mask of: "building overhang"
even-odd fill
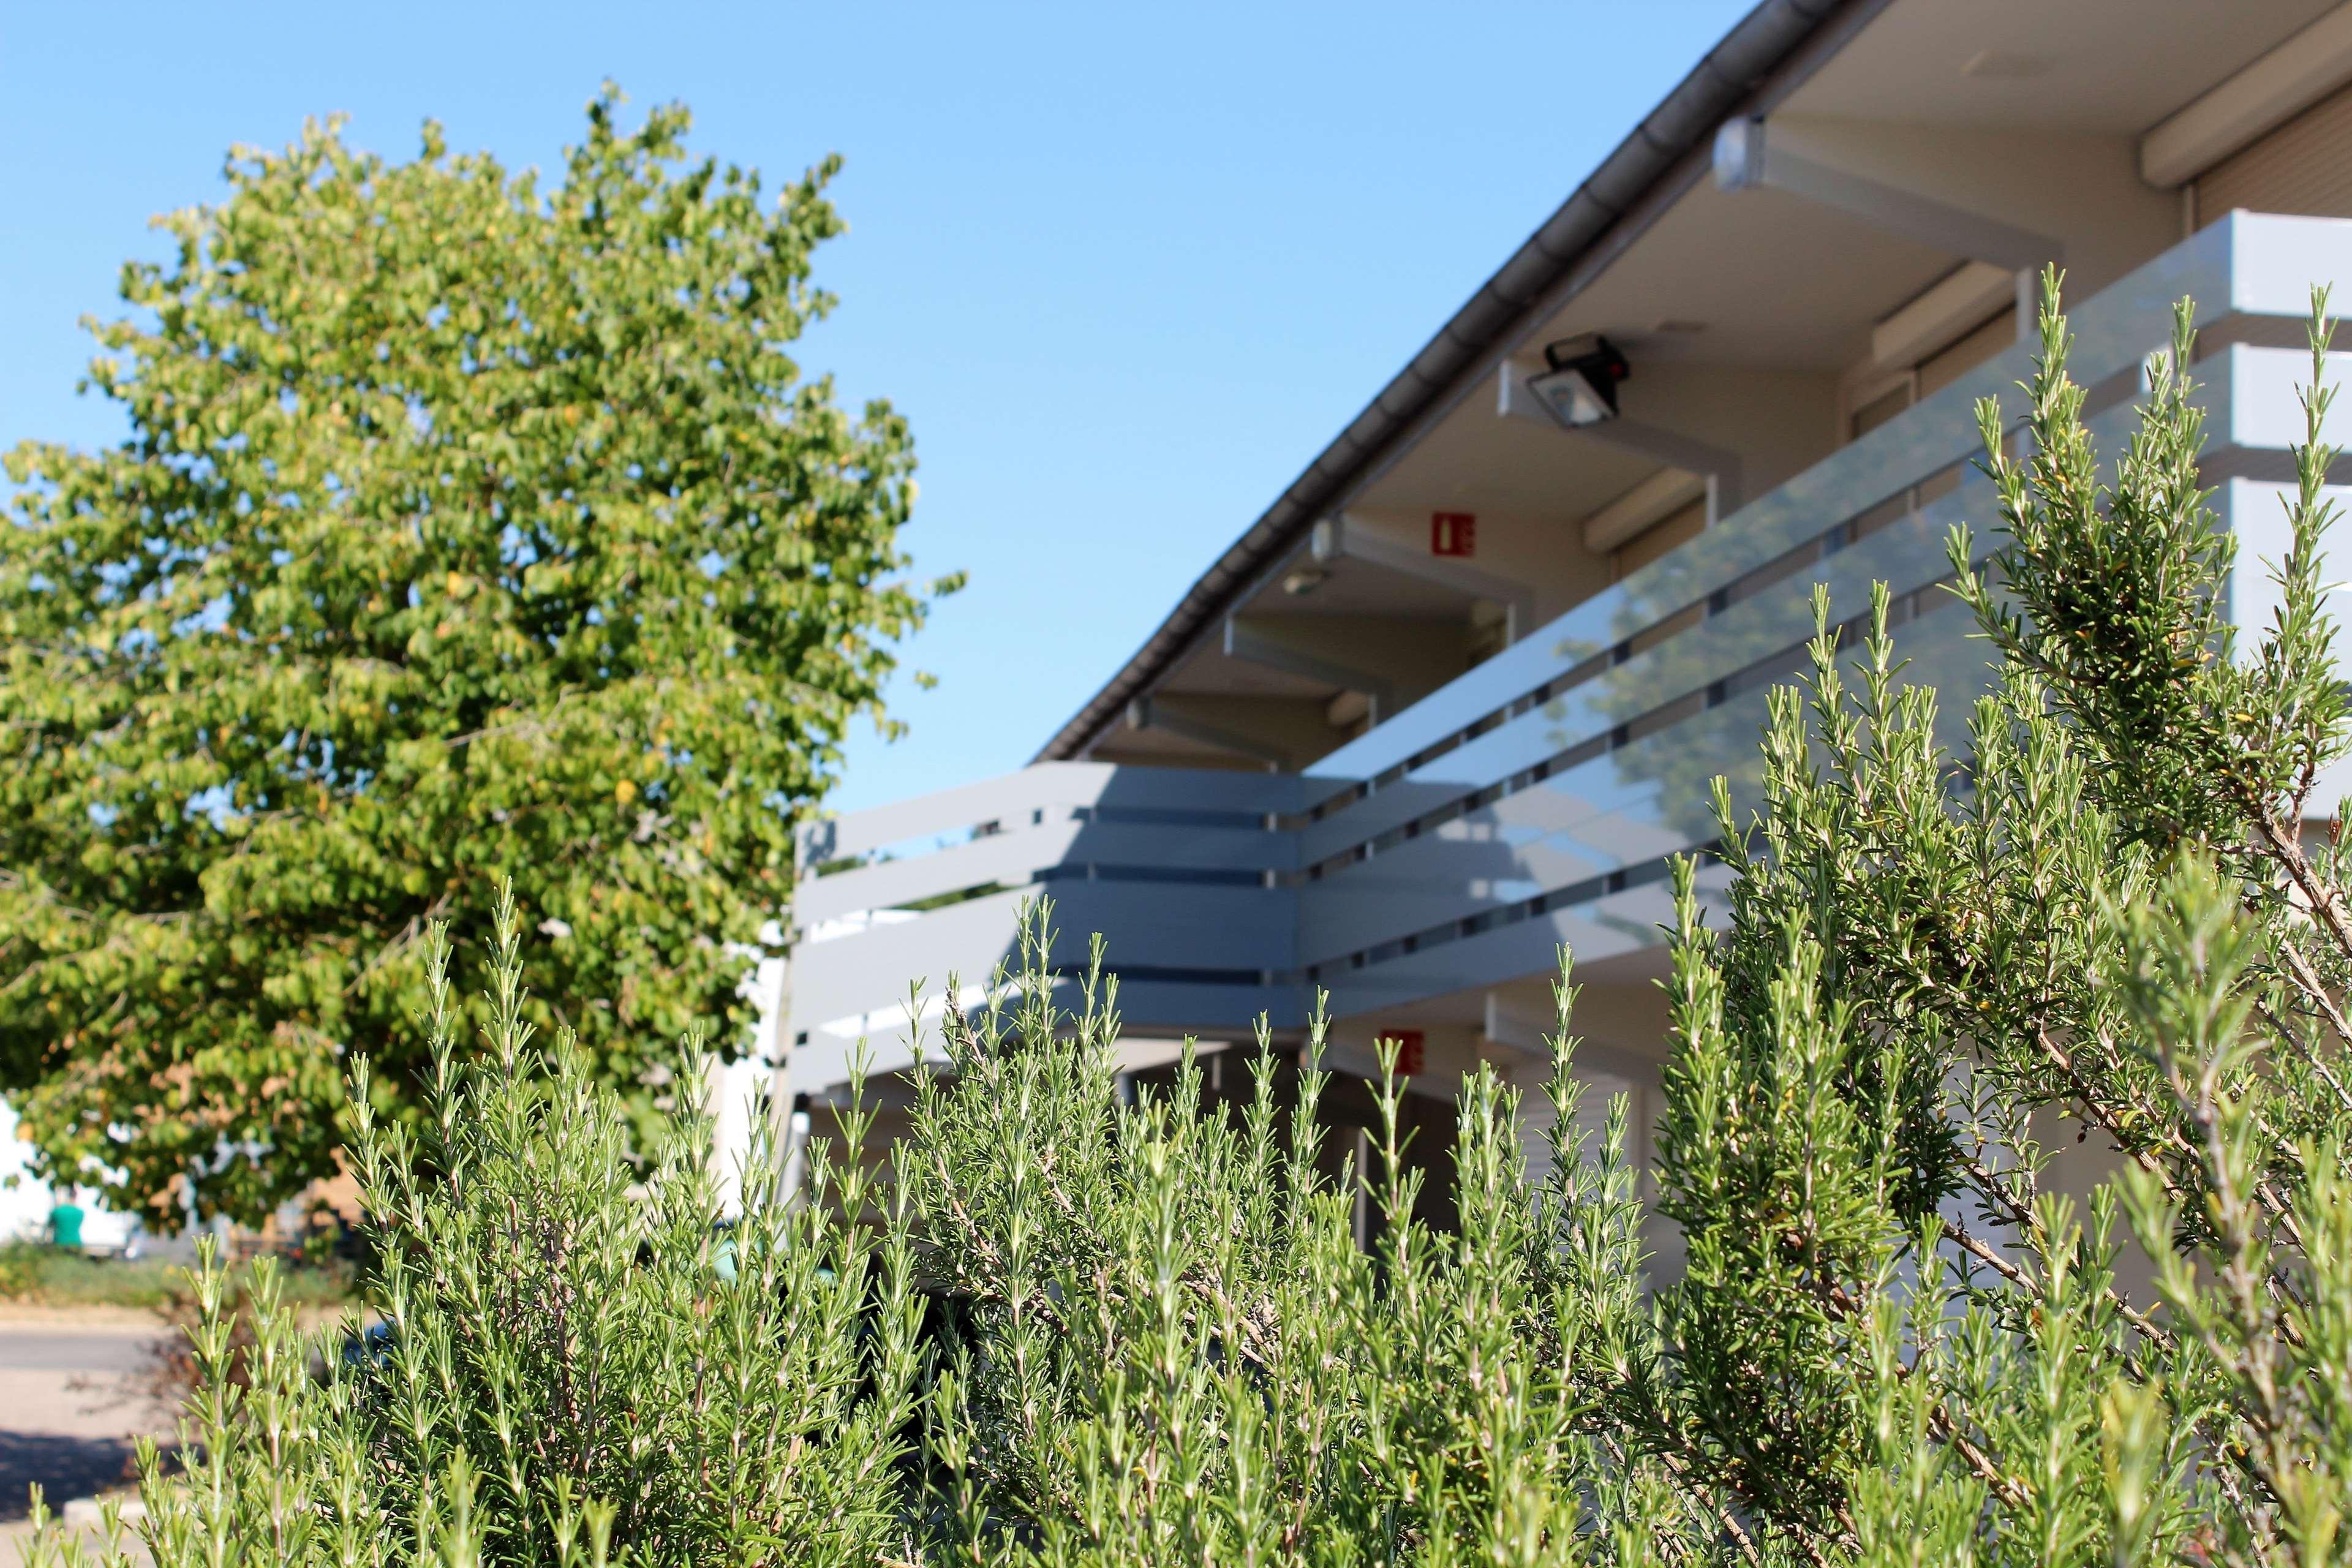
[[[1764,0],[1718,43],[1221,557],[1197,580],[1133,656],[1037,753],[1037,762],[1084,756],[1105,733],[1124,722],[1134,700],[1148,695],[1175,662],[1203,638],[1218,635],[1224,615],[1364,479],[1491,373],[1500,351],[1625,243],[1675,191],[1701,178],[1717,126],[1733,114],[1766,110],[1891,0]]]
[[[1316,527],[1354,514],[1398,531],[1460,500],[1466,475],[1492,510],[1601,552],[1673,511],[1656,500],[1703,486],[1708,524],[1824,454],[1803,445],[1843,420],[1849,382],[1882,357],[1916,356],[1979,321],[2028,258],[2063,259],[2079,288],[2095,290],[2178,236],[2178,202],[2139,180],[2147,143],[2165,125],[2197,121],[2218,79],[2257,69],[2335,12],[2334,0],[2268,0],[2232,9],[2192,0],[1997,0],[1961,8],[1916,0],[1767,0],[1733,29],[1184,595],[1142,645],[1037,754],[1040,761],[1095,757],[1214,765],[1296,766],[1281,746],[1225,747],[1202,736],[1255,734],[1252,718],[1309,698],[1393,708],[1398,682],[1320,637],[1265,618],[1308,613],[1274,590],[1311,558]],[[1496,416],[1553,337],[1598,330],[1633,345],[1637,369],[1618,428],[1569,432]],[[1770,451],[1738,458],[1709,447],[1705,434],[1759,424]],[[2078,194],[2095,190],[2116,211],[2089,212]],[[1693,319],[1706,323],[1704,341],[1673,337]]]

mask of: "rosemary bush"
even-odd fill
[[[1634,1406],[1656,1453],[1738,1525],[1724,1552],[1745,1562],[1913,1563],[2336,1563],[2352,1552],[2352,1228],[2343,1152],[2352,1116],[2345,995],[2352,973],[2351,857],[2313,792],[2346,751],[2347,702],[2320,577],[2328,523],[2325,295],[2315,297],[2307,423],[2273,622],[2242,641],[2223,618],[2235,542],[2207,509],[2186,303],[2127,449],[2105,477],[2084,431],[2054,274],[2048,278],[2021,458],[2009,454],[1997,405],[1979,409],[2004,538],[1983,572],[1965,530],[1950,542],[1957,585],[1998,658],[1995,686],[1974,708],[1965,760],[1937,748],[1933,693],[1901,686],[1882,594],[1851,686],[1824,631],[1808,687],[1774,694],[1760,813],[1745,831],[1717,792],[1734,889],[1727,931],[1706,930],[1685,874],[1674,948],[1675,1049],[1659,1140],[1663,1209],[1685,1227],[1690,1268],[1657,1305],[1660,1353]],[[2112,1180],[2053,1152],[2087,1141],[2109,1152]]]
[[[1370,1179],[1381,1230],[1369,1249],[1356,1244],[1352,1181],[1318,1173],[1318,1023],[1286,1103],[1274,1057],[1262,1040],[1249,1100],[1233,1115],[1204,1105],[1200,1068],[1185,1061],[1171,1095],[1120,1106],[1111,1080],[1115,986],[1088,986],[1075,1018],[1056,1016],[1045,985],[1024,986],[1017,1007],[946,1020],[946,1075],[926,1077],[904,1173],[938,1284],[965,1307],[943,1337],[926,1422],[940,1560],[980,1563],[1572,1563],[1586,1548],[1639,1562],[1658,1525],[1694,1529],[1661,1466],[1616,1444],[1599,1405],[1643,1328],[1638,1222],[1620,1100],[1600,1149],[1582,1148],[1565,984],[1553,1078],[1553,1172],[1531,1192],[1517,1135],[1517,1096],[1483,1072],[1463,1088],[1456,1153],[1457,1231],[1433,1233],[1414,1217],[1417,1182],[1397,1142],[1399,1080],[1385,1073]],[[1041,926],[1025,954],[1034,975],[1045,957]]]
[[[649,1151],[565,1042],[540,1053],[521,1020],[513,911],[502,911],[493,1023],[480,1053],[456,1048],[437,936],[430,1118],[415,1142],[353,1108],[376,1263],[366,1300],[395,1330],[376,1351],[316,1355],[257,1277],[265,1326],[236,1387],[212,1262],[184,1476],[146,1456],[144,1542],[164,1568],[237,1564],[2312,1564],[2352,1559],[2352,847],[2312,826],[2321,775],[2346,754],[2347,697],[2324,608],[2326,325],[2315,301],[2314,388],[2275,622],[2242,645],[2221,616],[2232,548],[2203,503],[2187,310],[2128,451],[2104,479],[2084,434],[2052,278],[2021,458],[1991,404],[1981,414],[2005,539],[1988,573],[1956,536],[1956,579],[2000,663],[1960,759],[1938,749],[1934,694],[1903,685],[1881,595],[1850,679],[1822,600],[1810,680],[1775,695],[1759,810],[1744,825],[1717,792],[1734,892],[1710,917],[1683,867],[1671,942],[1674,1053],[1658,1132],[1660,1208],[1685,1234],[1685,1273],[1648,1289],[1621,1101],[1598,1148],[1581,1147],[1566,979],[1553,1057],[1550,1173],[1530,1185],[1515,1094],[1482,1071],[1461,1089],[1453,1228],[1420,1223],[1391,1070],[1367,1170],[1319,1147],[1319,1025],[1293,1067],[1264,1041],[1233,1100],[1187,1058],[1167,1093],[1118,1093],[1116,984],[1094,972],[1058,1005],[1045,910],[1026,928],[1021,972],[973,1016],[950,1009],[905,1141],[868,1148],[869,1111],[851,1109],[786,1203],[763,1140],[743,1173],[744,1215],[719,1233],[708,1121],[682,1098]],[[2115,1175],[2053,1152],[2092,1139]],[[1378,1220],[1361,1245],[1358,1183]]]
[[[499,906],[492,1016],[482,1051],[460,1051],[449,999],[446,939],[433,932],[430,1114],[417,1135],[373,1119],[363,1075],[349,1098],[358,1122],[353,1152],[375,1258],[363,1294],[383,1331],[305,1340],[267,1262],[256,1265],[251,1293],[258,1333],[235,1379],[226,1271],[207,1254],[196,1273],[203,1318],[191,1335],[203,1388],[186,1411],[184,1473],[172,1477],[151,1447],[142,1453],[144,1542],[158,1565],[692,1563],[877,1563],[907,1537],[896,1478],[916,1410],[918,1300],[904,1224],[852,1227],[833,1215],[867,1208],[871,1189],[857,1162],[816,1163],[805,1204],[777,1203],[770,1142],[757,1139],[745,1165],[741,1217],[720,1231],[709,1117],[693,1093],[675,1094],[656,1147],[632,1148],[629,1115],[568,1038],[539,1050],[524,1020],[516,921],[510,898]],[[673,1087],[700,1081],[691,1059],[680,1061]]]

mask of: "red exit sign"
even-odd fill
[[[1465,512],[1435,511],[1431,516],[1431,551],[1433,555],[1463,557],[1475,556],[1476,522],[1475,514]]]
[[[1430,555],[1477,555],[1477,512],[1430,512]]]
[[[1397,1047],[1394,1069],[1398,1075],[1408,1077],[1419,1075],[1423,1071],[1425,1064],[1425,1036],[1423,1031],[1408,1029],[1385,1032],[1381,1037],[1394,1042]]]

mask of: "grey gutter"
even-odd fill
[[[1033,759],[1039,762],[1074,758],[1122,717],[1130,700],[1147,693],[1173,662],[1266,570],[1297,545],[1390,448],[1469,374],[1481,374],[1532,307],[1542,306],[1601,238],[1685,158],[1709,142],[1717,128],[1835,21],[1857,27],[1890,0],[1764,0],[1725,37],[1461,309],[1236,542],[1194,584],[1151,637]]]

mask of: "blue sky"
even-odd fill
[[[353,142],[404,159],[425,116],[444,121],[452,145],[552,170],[599,79],[618,79],[637,106],[680,98],[695,110],[697,145],[782,179],[833,150],[847,160],[834,193],[851,230],[819,255],[818,278],[844,304],[803,345],[803,366],[834,372],[847,400],[889,396],[913,422],[923,491],[908,540],[924,572],[967,567],[972,582],[906,650],[941,684],[896,701],[912,733],[889,745],[860,728],[835,806],[869,805],[1016,767],[1116,668],[1178,596],[1741,13],[1749,0],[1553,0],[1549,5],[1204,4],[1153,8],[1123,5],[411,4],[392,7],[19,4],[0,25],[0,446],[31,436],[97,445],[120,435],[112,410],[71,390],[89,351],[77,318],[110,312],[120,262],[162,253],[150,216],[217,196],[222,155],[234,142],[282,146],[310,114],[347,111]]]

